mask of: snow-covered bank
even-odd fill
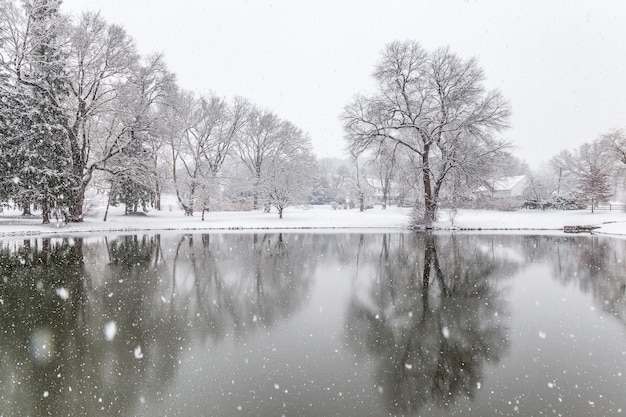
[[[163,211],[152,210],[146,216],[124,216],[122,208],[112,208],[105,223],[101,212],[87,217],[83,223],[63,225],[58,224],[42,225],[40,216],[26,218],[15,212],[0,212],[0,237],[57,234],[90,233],[117,231],[168,230],[255,230],[340,229],[344,230],[363,229],[407,229],[409,222],[410,209],[393,207],[383,210],[379,207],[361,213],[357,210],[334,210],[328,206],[318,206],[286,209],[283,219],[279,219],[276,213],[250,212],[207,212],[203,222],[198,212],[194,217],[185,216],[181,209],[170,206]],[[445,210],[440,213],[439,220],[435,225],[437,229],[451,230],[514,231],[543,231],[559,232],[567,225],[594,225],[601,226],[594,233],[626,236],[626,213],[619,211],[600,211],[592,214],[589,210],[571,211],[547,211],[525,210],[510,212],[479,210],[459,210],[453,220]]]

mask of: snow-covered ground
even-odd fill
[[[245,212],[207,212],[203,222],[199,212],[192,217],[186,216],[173,200],[166,200],[161,211],[151,210],[144,216],[124,216],[122,207],[113,207],[109,210],[108,221],[103,221],[103,210],[102,206],[81,223],[65,225],[54,223],[42,226],[40,216],[25,218],[18,212],[6,210],[0,214],[0,237],[16,236],[118,231],[163,230],[248,230],[269,229],[278,230],[301,229],[343,229],[347,230],[362,229],[406,229],[409,223],[410,209],[394,207],[382,210],[379,206],[361,213],[357,210],[334,210],[329,206],[292,207],[285,210],[283,219],[279,219],[276,212],[265,213],[261,211]],[[594,233],[626,236],[626,212],[602,210],[592,213],[588,210],[568,211],[557,211],[521,210],[513,212],[478,210],[459,210],[454,219],[445,211],[441,211],[436,227],[440,229],[476,230],[561,232],[565,225],[594,225],[601,226]]]

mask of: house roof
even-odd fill
[[[493,182],[493,191],[507,191],[511,190],[522,181],[527,177],[524,175],[517,176],[503,177]]]

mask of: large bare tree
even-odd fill
[[[132,78],[138,61],[138,55],[133,42],[121,26],[107,24],[99,13],[84,13],[71,31],[71,53],[68,58],[69,86],[70,98],[68,102],[68,123],[67,127],[70,137],[74,173],[81,179],[79,190],[74,196],[70,209],[70,220],[81,221],[83,216],[83,208],[85,192],[96,170],[103,169],[108,161],[120,153],[127,147],[132,145],[132,138],[127,133],[127,126],[117,130],[110,130],[105,127],[112,118],[111,113],[119,110],[109,105],[116,100],[122,86]]]
[[[265,165],[270,158],[278,152],[284,139],[292,135],[294,126],[281,120],[277,115],[270,111],[253,108],[249,113],[240,138],[237,142],[236,151],[239,158],[243,164],[249,171],[253,185],[253,208],[258,210],[259,204],[260,190],[263,179]]]
[[[187,215],[192,215],[195,207],[199,207],[203,212],[208,209],[209,197],[215,193],[218,172],[229,155],[232,147],[244,123],[249,104],[241,98],[234,99],[232,104],[212,94],[198,97],[191,93],[182,91],[171,96],[170,105],[166,112],[168,144],[171,151],[171,163],[174,186],[179,203]]]
[[[429,53],[416,42],[409,41],[391,43],[385,47],[373,75],[378,85],[377,93],[369,96],[361,95],[345,108],[342,117],[350,150],[354,154],[370,151],[404,148],[417,157],[419,174],[422,182],[423,210],[420,223],[430,228],[436,217],[439,194],[449,174],[454,170],[462,172],[469,179],[483,174],[485,163],[507,147],[507,143],[493,136],[506,127],[510,111],[509,106],[498,91],[487,91],[483,85],[484,75],[475,59],[464,60],[445,47]]]

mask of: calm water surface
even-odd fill
[[[0,241],[0,416],[52,415],[223,416],[616,416],[626,414],[626,242],[597,237],[379,234],[157,234]]]

